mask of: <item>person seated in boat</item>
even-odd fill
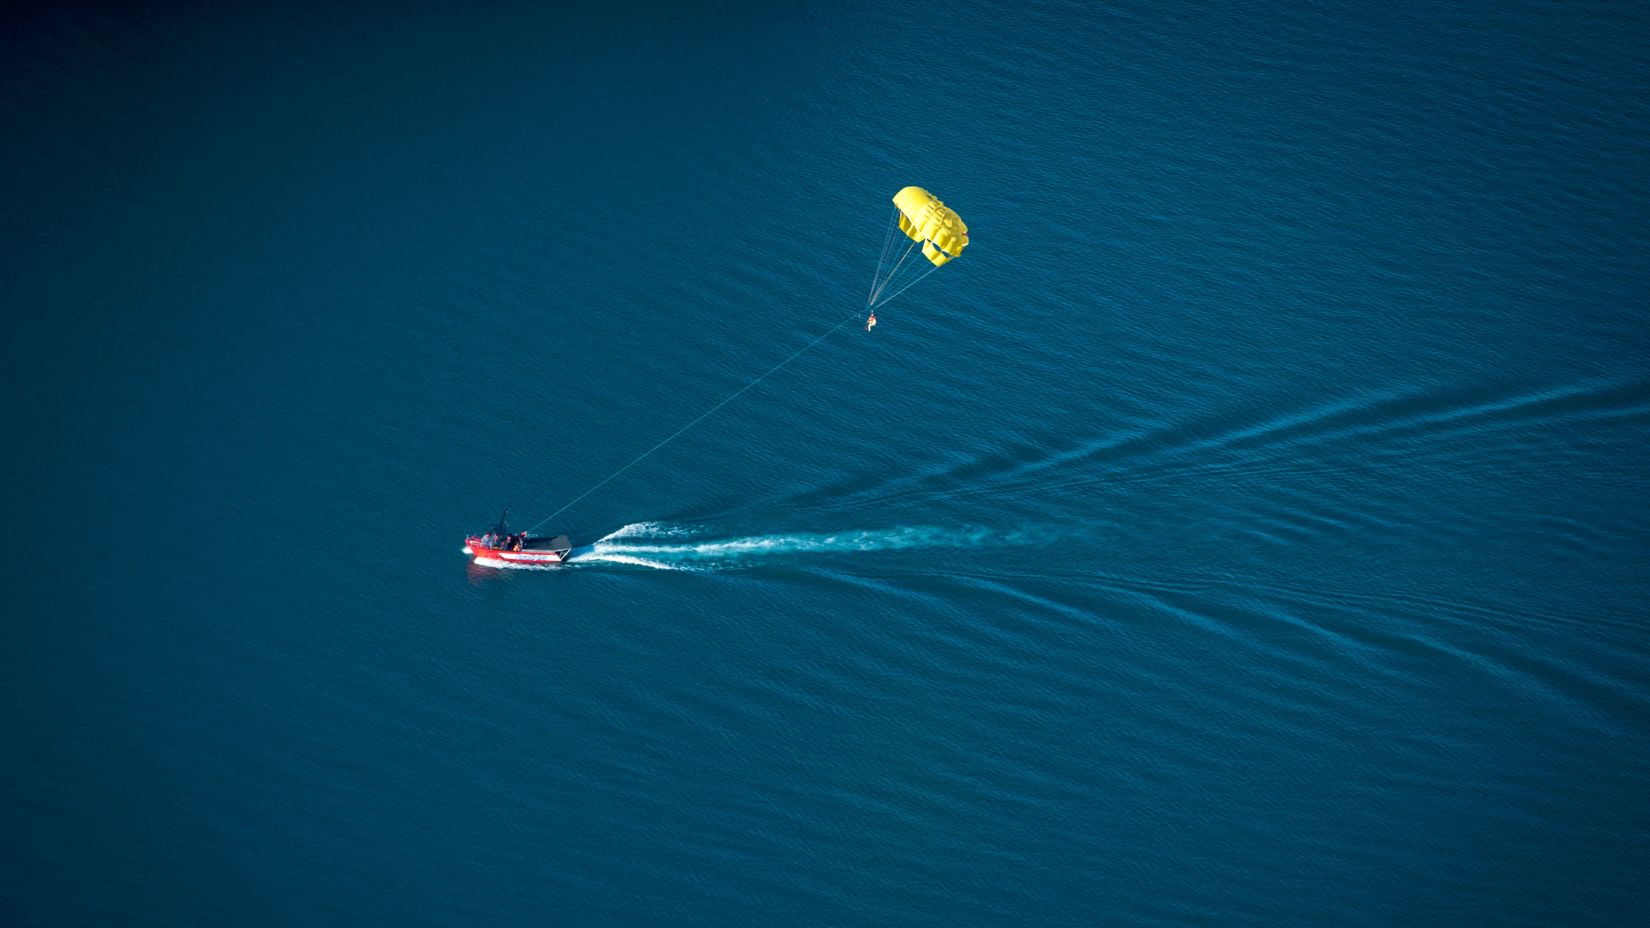
[[[512,550],[517,551],[521,551],[525,543],[526,533],[524,532],[512,537]]]

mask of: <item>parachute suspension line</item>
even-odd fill
[[[900,214],[896,206],[893,212],[893,218],[890,223],[876,269],[874,273],[868,297],[867,306],[871,303],[881,279],[881,271],[890,255]]]
[[[890,274],[879,288],[874,306],[879,306],[888,301],[891,293],[901,291],[916,279],[920,279],[937,268],[925,260],[912,262],[909,267]]]
[[[912,240],[893,267],[883,279],[872,299],[873,305],[900,272],[903,265],[918,244],[918,240]]]
[[[917,244],[917,240],[912,240],[899,260],[880,285],[873,293],[869,305],[874,305],[881,293],[899,272],[901,267]]]
[[[893,293],[885,298],[881,298],[878,305],[885,305],[938,269],[938,265],[932,265],[925,271],[902,285]]]
[[[845,325],[860,318],[859,310],[853,313],[781,362],[768,370],[688,423],[563,506],[528,529],[529,534],[562,513],[661,448],[697,424],[806,352]]]
[[[909,267],[890,274],[879,289],[875,301],[875,306],[881,306],[893,297],[938,268],[925,260],[911,262]]]

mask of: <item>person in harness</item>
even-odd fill
[[[874,310],[869,314],[864,331],[871,332],[877,323],[877,318]]]

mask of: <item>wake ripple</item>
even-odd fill
[[[1412,462],[1446,457],[1454,468],[1477,465],[1489,469],[1511,456],[1524,460],[1541,453],[1573,455],[1575,428],[1602,425],[1634,431],[1650,420],[1650,381],[1634,380],[1563,384],[1517,392],[1487,389],[1476,392],[1401,393],[1335,400],[1322,405],[1247,421],[1222,414],[1178,423],[1150,423],[1081,442],[1042,433],[984,454],[960,456],[928,471],[878,481],[861,474],[789,501],[794,509],[838,508],[847,499],[885,504],[940,495],[953,500],[1018,493],[1072,490],[1098,485],[1152,484],[1202,478],[1271,480],[1356,473],[1397,459]]]

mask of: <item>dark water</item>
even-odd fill
[[[13,16],[0,43],[6,196],[5,509],[13,535],[0,683],[0,920],[9,925],[1641,925],[1650,921],[1650,713],[1646,166],[1650,15],[1633,3],[710,4],[578,11],[534,4],[394,6],[379,13],[170,3],[141,14],[84,6]],[[548,515],[862,306],[895,189],[927,185],[969,221],[970,251],[888,307],[872,336],[851,324],[548,524],[584,546],[566,569],[503,572],[465,565],[459,540],[509,506],[523,525]]]

